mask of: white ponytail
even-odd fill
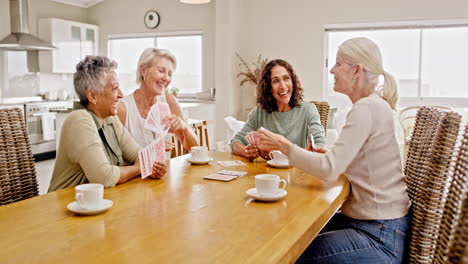
[[[398,101],[399,95],[396,81],[394,77],[389,73],[385,71],[383,73],[384,79],[384,83],[380,92],[381,97],[388,102],[392,109],[396,111],[396,105]]]

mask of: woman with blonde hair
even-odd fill
[[[405,239],[408,229],[408,213],[410,204],[403,175],[399,149],[395,136],[392,109],[395,109],[398,96],[396,83],[392,75],[384,71],[380,51],[377,45],[367,38],[352,38],[339,45],[335,66],[330,71],[335,78],[334,90],[348,96],[354,105],[347,116],[346,123],[334,146],[324,154],[307,151],[293,144],[282,136],[263,129],[258,130],[261,134],[259,148],[265,151],[279,150],[289,156],[290,164],[326,181],[334,181],[344,172],[351,185],[351,192],[341,208],[341,213],[336,214],[301,256],[297,263],[402,263],[405,249]],[[383,76],[383,85],[379,88],[379,76]]]
[[[148,145],[159,137],[154,132],[145,128],[145,122],[151,107],[159,100],[166,100],[172,114],[168,117],[163,122],[170,133],[174,133],[179,140],[183,144],[184,148],[188,150],[193,146],[197,145],[196,135],[185,122],[182,110],[176,98],[171,94],[164,94],[168,86],[171,82],[173,73],[176,67],[176,57],[166,49],[148,48],[143,51],[139,59],[136,76],[136,80],[140,87],[131,94],[122,99],[123,104],[119,105],[118,117],[138,143],[143,147]],[[170,134],[165,138],[166,146],[166,151],[168,151],[173,147]]]

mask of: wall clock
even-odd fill
[[[160,18],[159,14],[155,11],[154,10],[150,10],[145,14],[144,19],[145,24],[148,28],[152,29],[156,28],[159,24],[160,22]]]

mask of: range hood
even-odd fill
[[[11,34],[10,34],[0,41],[0,48],[11,50],[52,50],[56,48],[52,45],[30,34],[29,35],[28,12],[28,0],[9,0],[10,4],[10,16]]]

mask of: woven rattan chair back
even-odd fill
[[[406,180],[412,203],[412,230],[410,242],[410,263],[432,263],[437,245],[447,195],[447,191],[451,181],[451,174],[454,168],[454,159],[456,155],[455,147],[460,130],[461,116],[454,112],[446,112],[433,108],[427,107],[423,107],[418,113],[413,134],[411,138],[407,162],[405,166]],[[427,153],[418,150],[420,144],[426,148]],[[417,135],[424,132],[419,129],[425,126],[427,134]],[[427,127],[425,124],[433,122],[432,127]],[[410,166],[419,167],[415,170]],[[419,158],[416,154],[420,154]],[[432,129],[436,131],[429,131]]]
[[[325,135],[327,131],[327,126],[329,115],[330,105],[325,101],[309,101],[315,105],[319,113],[321,123],[325,130]]]
[[[417,114],[418,110],[422,107],[420,106],[412,106],[401,109],[398,114],[398,118],[403,132],[404,151],[405,155],[407,153],[408,145],[412,133],[415,125],[415,121]],[[442,106],[429,105],[428,107],[441,109],[444,110],[451,110],[450,108]]]
[[[8,108],[6,109],[0,109],[0,205],[4,205],[29,198],[33,197],[38,195],[38,188],[35,165],[23,116],[21,108]]]
[[[452,179],[447,196],[440,230],[434,260],[435,263],[468,263],[468,187],[468,123],[460,140],[461,142],[458,148],[458,155],[455,162],[454,170]]]
[[[408,187],[408,193],[411,200],[414,201],[418,199],[422,190],[422,183],[426,183],[428,180],[428,172],[434,149],[437,134],[440,128],[441,122],[445,116],[446,112],[436,109],[428,107],[423,107],[419,109],[416,117],[415,124],[408,146],[409,146],[404,168],[405,180]]]

